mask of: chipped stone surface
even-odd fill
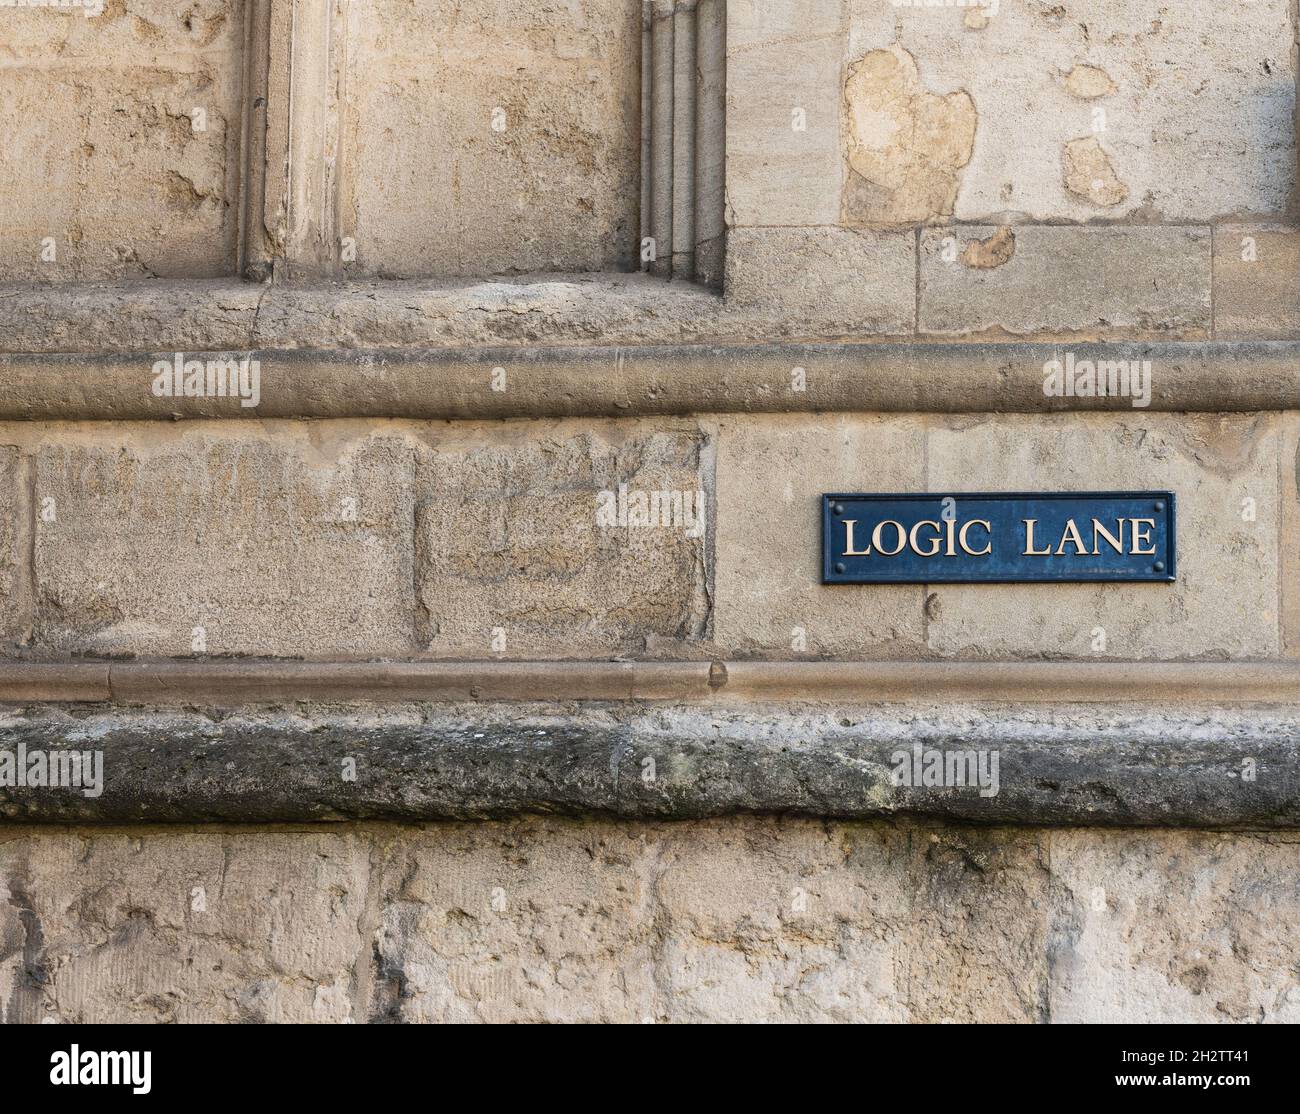
[[[785,657],[907,657],[915,654],[923,641],[922,587],[914,585],[877,585],[854,596],[851,621],[846,621],[845,596],[839,588],[820,584],[820,496],[822,492],[867,490],[904,491],[924,488],[924,431],[918,419],[841,415],[830,416],[764,417],[751,420],[724,419],[720,424],[718,466],[718,587],[716,633],[717,645],[728,654]],[[817,376],[815,365],[806,373]]]
[[[1013,257],[1015,252],[1015,233],[1010,227],[1001,227],[991,236],[985,240],[976,240],[968,242],[962,251],[960,257],[961,262],[967,266],[982,269],[989,269],[1003,265]]]
[[[258,832],[183,828],[0,829],[0,1019],[8,1022],[795,1021],[1296,1021],[1300,992],[1293,969],[1300,842],[1286,835],[1068,831],[1024,832],[748,819],[672,825],[533,819],[511,822],[403,827],[372,825]]]
[[[103,750],[89,793],[67,786],[0,785],[0,816],[8,822],[226,822],[263,824],[350,820],[422,821],[501,819],[531,814],[620,817],[631,820],[693,820],[757,814],[852,820],[908,819],[956,823],[1293,829],[1300,827],[1300,769],[1294,716],[1288,706],[1217,707],[1203,702],[1193,681],[1163,702],[1076,704],[1048,673],[1027,686],[1045,703],[1007,706],[1005,688],[987,705],[942,695],[943,668],[912,669],[915,683],[872,704],[851,696],[809,702],[793,677],[782,703],[758,701],[743,689],[745,667],[732,660],[719,687],[664,703],[642,688],[643,698],[570,701],[552,693],[535,664],[520,672],[534,680],[484,694],[469,680],[459,702],[320,705],[289,683],[261,692],[262,706],[238,707],[248,695],[186,693],[195,701],[223,700],[220,713],[121,704],[149,694],[117,668],[109,671],[118,708],[14,708],[0,716],[0,753],[68,755],[69,750]],[[954,739],[975,763],[959,788],[897,783],[900,752],[950,750]]]
[[[34,490],[38,509],[34,558],[38,597],[37,642],[44,651],[87,654],[189,656],[197,653],[323,657],[409,653],[413,622],[411,534],[414,450],[402,439],[337,427],[320,435],[269,423],[257,429],[187,423],[185,427],[118,426],[108,439],[66,428],[36,446]]]
[[[929,645],[941,653],[964,657],[1245,658],[1275,656],[1279,651],[1278,522],[1266,508],[1277,505],[1279,434],[1277,416],[1117,415],[951,420],[929,437],[927,490],[1174,490],[1177,498],[1178,564],[1176,584],[933,586],[938,606],[928,626]],[[1243,512],[1249,504],[1255,517],[1247,520]]]
[[[348,180],[343,218],[344,232],[356,238],[356,272],[387,277],[485,275],[530,272],[634,269],[638,240],[641,22],[639,6],[616,0],[580,0],[559,8],[542,0],[409,5],[399,0],[366,0],[348,6],[348,71],[342,127]],[[438,43],[437,64],[431,66],[428,45]]]
[[[952,214],[962,169],[969,162],[974,144],[977,117],[971,96],[962,89],[941,96],[924,87],[915,57],[894,44],[887,50],[872,51],[848,66],[844,89],[845,142],[850,173],[845,185],[843,220],[849,224],[913,224]]]
[[[234,272],[242,81],[243,5],[227,0],[198,0],[181,8],[164,0],[109,0],[100,16],[88,18],[78,9],[5,8],[4,62],[0,66],[0,117],[6,118],[5,157],[0,163],[0,270],[7,278],[42,283],[103,278],[206,277]]]
[[[84,831],[53,839],[11,828],[0,830],[0,1020],[11,1024],[44,1022],[340,1022],[352,1019],[353,977],[361,956],[370,842],[339,830],[297,833],[188,831]]]
[[[1020,225],[1014,227],[1015,252],[1003,265],[991,268],[965,266],[965,254],[999,234],[998,228],[982,226],[922,230],[920,246],[920,332],[947,335],[978,333],[1024,336],[1078,335],[1082,336],[1143,335],[1188,338],[1208,336],[1211,323],[1211,257],[1209,229],[1196,228],[1051,227]]]
[[[437,439],[435,456],[421,467],[416,515],[417,589],[421,646],[435,656],[580,657],[617,651],[643,653],[701,638],[708,626],[707,555],[710,551],[713,509],[712,450],[706,433],[690,424],[660,429],[603,423],[581,431],[573,424],[530,430],[526,439],[515,429],[465,425]],[[652,495],[660,510],[651,526]]]
[[[1113,207],[1123,202],[1128,195],[1128,188],[1118,177],[1108,154],[1096,137],[1090,136],[1071,140],[1063,147],[1063,170],[1065,187],[1072,194],[1100,207]]]
[[[787,229],[734,229],[728,234],[726,288],[731,304],[779,311],[780,330],[792,335],[852,334],[864,330],[883,335],[911,334],[915,323],[915,239],[909,233],[820,227]]]
[[[1300,943],[1300,888],[1296,880],[1300,839],[1290,833],[1245,838],[1209,833],[1133,833],[1118,839],[1081,831],[1055,833],[1051,839],[1053,879],[1057,887],[1053,911],[1050,992],[1051,1017],[1064,1023],[1300,1023],[1300,982],[1290,961]]]
[[[983,30],[970,30],[960,9],[892,5],[875,0],[849,0],[845,65],[873,51],[904,50],[918,61],[925,87],[938,93],[966,90],[979,114],[975,143],[951,212],[957,220],[979,222],[1114,219],[1192,223],[1245,214],[1278,216],[1287,213],[1296,180],[1295,112],[1297,79],[1293,6],[1289,0],[1261,0],[1237,5],[1190,5],[1175,12],[1162,0],[1071,0],[1000,5]],[[1068,141],[1095,134],[1129,191],[1123,200],[1103,209],[1066,189],[1061,173],[1062,151]],[[1087,100],[1076,94],[1105,87],[1090,71],[1105,72],[1115,90]]]

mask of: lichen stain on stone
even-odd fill
[[[1065,187],[1069,193],[1098,206],[1112,207],[1123,202],[1128,196],[1128,187],[1118,178],[1107,154],[1096,137],[1071,139],[1063,148],[1063,174]]]
[[[971,241],[965,247],[960,256],[961,262],[968,267],[979,269],[992,269],[1003,265],[1013,257],[1015,252],[1015,235],[1011,228],[1003,226],[998,228],[993,235],[984,240]]]
[[[1114,93],[1117,87],[1106,71],[1100,68],[1088,65],[1076,64],[1066,76],[1064,82],[1066,90],[1075,97],[1086,100],[1096,99]]]
[[[844,142],[850,172],[843,203],[843,216],[849,224],[910,224],[951,215],[960,182],[960,173],[972,156],[977,119],[974,102],[965,90],[940,95],[922,88],[916,61],[896,43],[887,50],[871,51],[849,67],[844,89]]]

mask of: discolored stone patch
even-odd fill
[[[1102,207],[1112,207],[1120,204],[1128,197],[1128,187],[1118,178],[1109,156],[1097,138],[1092,136],[1070,140],[1063,149],[1063,171],[1065,188],[1073,195]]]
[[[849,224],[914,223],[952,214],[962,170],[970,160],[974,146],[977,116],[972,97],[962,89],[942,96],[924,88],[915,58],[896,44],[885,50],[873,50],[849,66],[844,88],[843,105],[844,142],[850,175],[845,187],[843,219]]]

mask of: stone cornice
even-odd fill
[[[235,354],[259,361],[261,401],[250,407],[231,397],[158,397],[152,391],[154,361],[174,361],[175,353],[0,355],[0,420],[169,420],[179,418],[346,418],[479,419],[846,411],[928,413],[1103,411],[1140,412],[1129,397],[1049,397],[1044,394],[1044,365],[1072,354],[1076,361],[1151,361],[1151,411],[1242,412],[1300,409],[1300,341],[1184,342],[1115,341],[1098,343],[814,343],[386,349],[185,351],[184,358],[207,360]]]

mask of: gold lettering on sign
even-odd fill
[[[1155,555],[1156,551],[1153,543],[1149,549],[1139,548],[1139,543],[1145,543],[1150,542],[1150,529],[1139,529],[1139,524],[1144,524],[1148,527],[1154,528],[1156,519],[1146,518],[1130,520],[1131,526],[1131,544],[1130,553],[1137,555]]]
[[[1075,555],[1088,555],[1089,552],[1084,543],[1074,519],[1068,519],[1059,544],[1056,551],[1056,556],[1064,553],[1067,541],[1075,546]]]
[[[1046,556],[1051,554],[1050,546],[1040,550],[1034,549],[1034,529],[1037,519],[1031,519],[1022,520],[1025,526],[1025,547],[1022,555]]]
[[[973,556],[986,555],[990,554],[992,549],[991,536],[991,524],[985,520],[974,519],[963,524],[959,532],[959,543],[964,552]],[[966,535],[969,529],[977,525],[982,526],[986,533],[990,535],[990,539],[983,550],[973,550],[968,544]]]
[[[872,534],[872,543],[880,554],[887,556],[893,556],[899,553],[907,543],[907,532],[899,522],[892,520],[884,520],[876,525]],[[881,539],[881,530],[888,526],[894,527],[897,535],[897,545],[891,551],[885,548]]]
[[[941,541],[939,534],[940,528],[938,522],[930,520],[921,520],[914,524],[909,535],[909,545],[912,551],[923,557],[932,557],[936,555],[940,547]],[[917,532],[923,526],[934,528],[935,536],[929,540],[931,545],[927,550],[923,550],[918,547]]]
[[[842,555],[845,556],[865,556],[870,555],[871,551],[870,546],[864,550],[856,550],[854,547],[854,530],[857,520],[844,520],[844,524],[846,529],[846,547]]]
[[[1092,521],[1093,525],[1093,544],[1092,555],[1100,555],[1100,549],[1098,539],[1098,535],[1104,538],[1116,553],[1123,554],[1123,528],[1124,518],[1117,519],[1117,536],[1110,534],[1095,517]]]

